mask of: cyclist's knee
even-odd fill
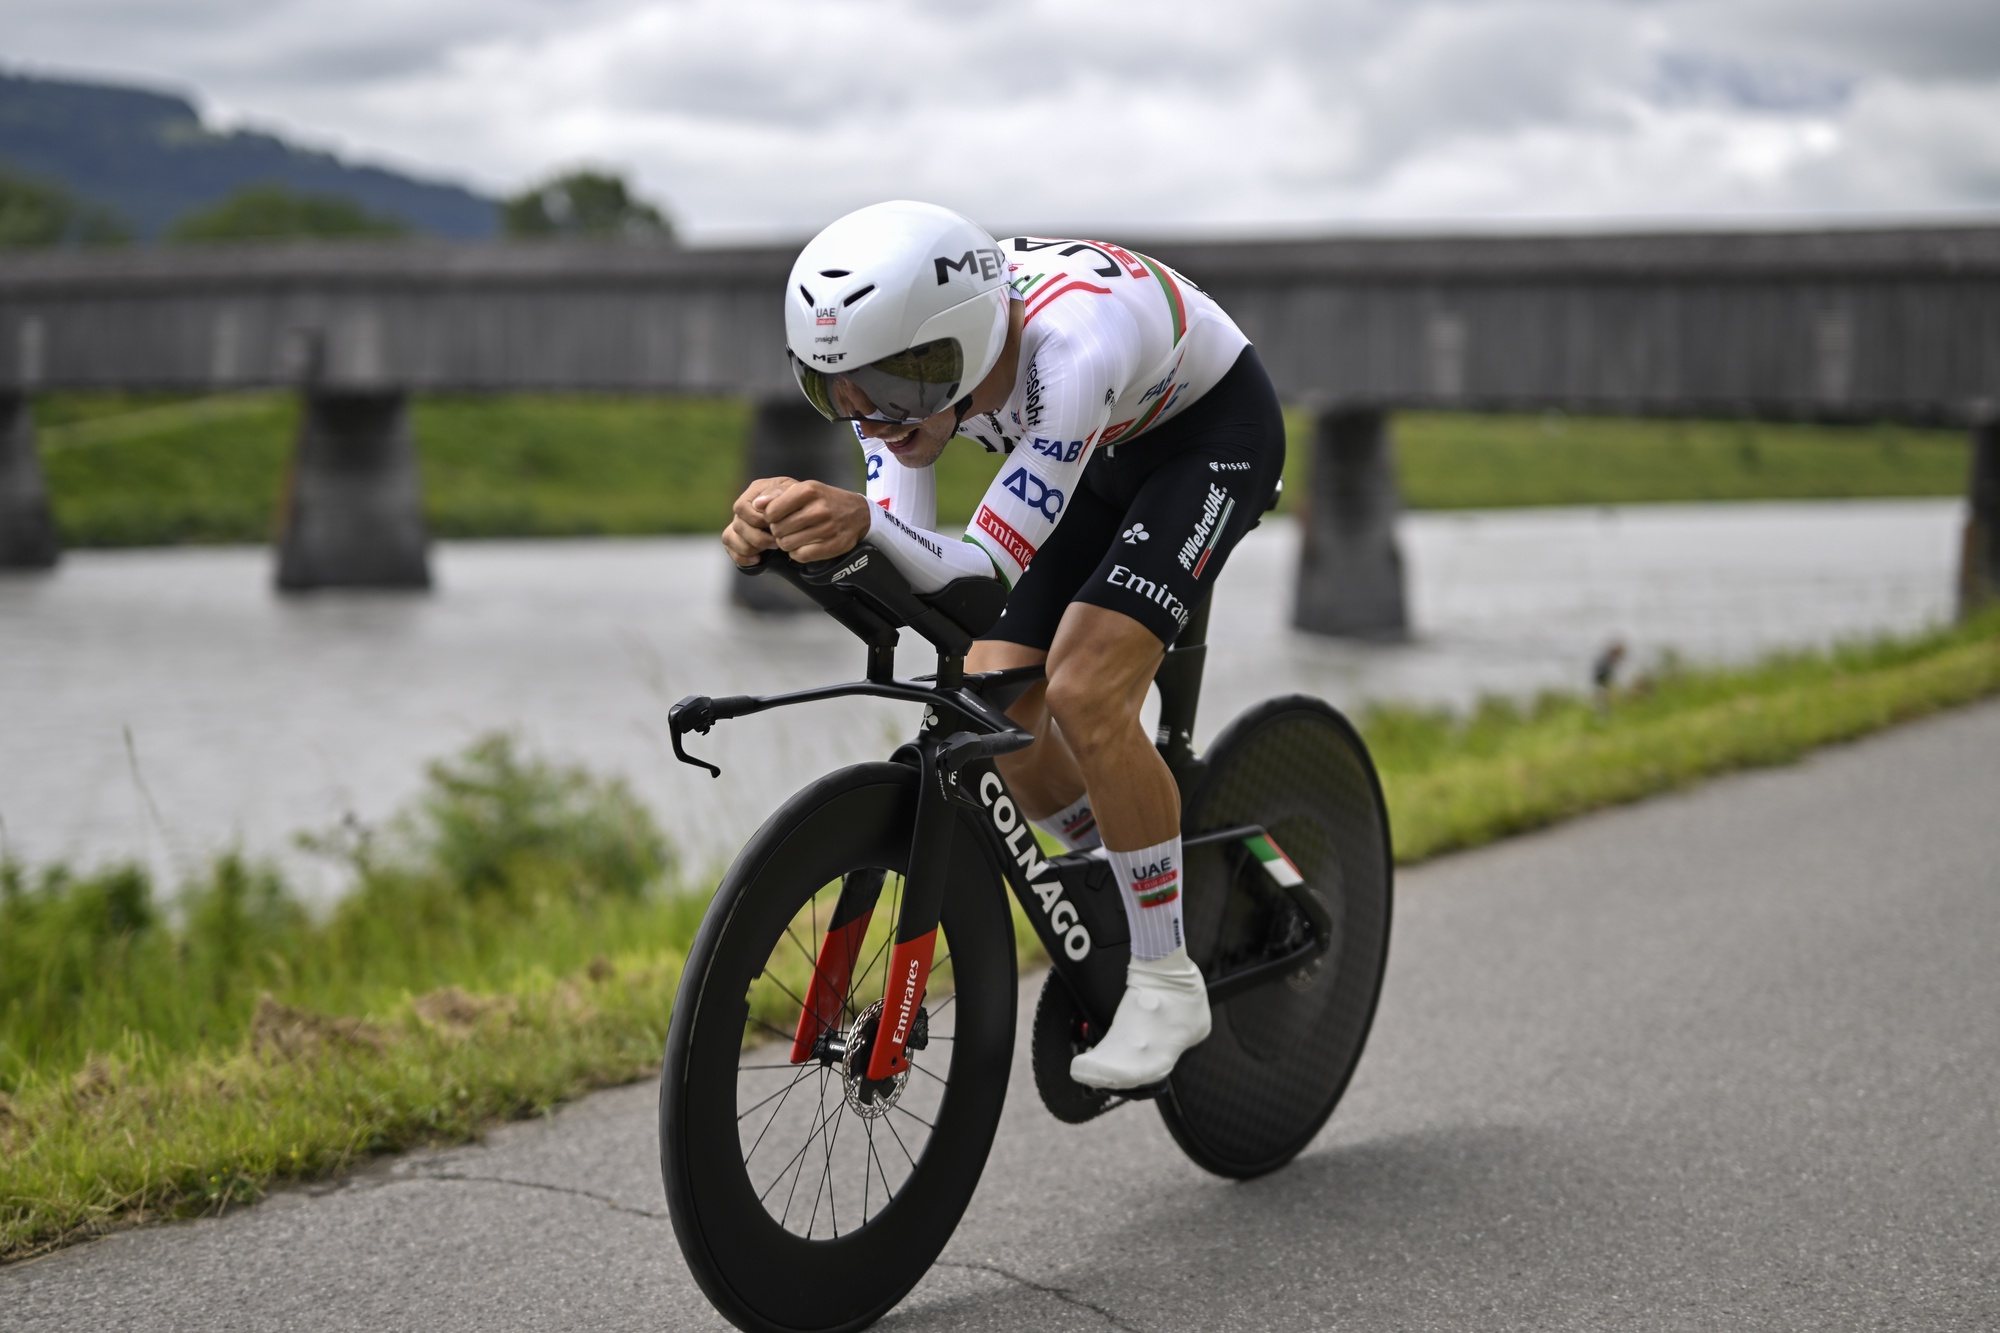
[[[1088,657],[1071,656],[1055,669],[1049,680],[1046,693],[1047,710],[1061,728],[1062,734],[1073,750],[1083,755],[1102,748],[1138,724],[1138,700],[1129,698],[1124,683],[1113,676],[1092,672]]]

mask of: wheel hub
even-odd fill
[[[872,1120],[887,1114],[900,1098],[910,1076],[908,1065],[888,1079],[869,1079],[866,1072],[878,1034],[884,1003],[878,1000],[862,1010],[848,1029],[837,1064],[842,1076],[845,1099],[850,1109],[862,1118]],[[918,1031],[926,1027],[925,1015],[920,1011],[905,1050],[918,1048]]]

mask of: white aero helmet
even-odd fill
[[[786,297],[787,345],[792,372],[809,401],[830,420],[918,421],[965,401],[998,361],[1008,328],[1007,264],[993,237],[963,216],[936,205],[900,200],[870,205],[834,221],[805,246],[792,269]],[[861,395],[835,392],[843,383]]]

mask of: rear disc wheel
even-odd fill
[[[1215,1004],[1212,1035],[1180,1059],[1158,1104],[1170,1133],[1195,1162],[1220,1175],[1246,1179],[1280,1167],[1303,1149],[1331,1115],[1361,1055],[1379,996],[1389,935],[1393,865],[1387,816],[1374,767],[1358,734],[1334,709],[1319,700],[1296,696],[1267,701],[1237,718],[1210,747],[1203,776],[1184,808],[1185,834],[1244,825],[1262,826],[1331,924],[1326,949],[1297,967]],[[1280,883],[1290,873],[1282,864],[1269,871],[1256,851],[1235,840],[1187,849],[1185,920],[1189,953],[1211,979],[1295,948],[1313,927]]]

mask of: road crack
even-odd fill
[[[666,1212],[635,1207],[604,1194],[584,1189],[510,1177],[451,1172],[416,1171],[383,1183],[392,1184],[426,1181],[443,1181],[457,1183],[486,1183],[566,1195],[595,1202],[613,1211],[652,1220],[669,1220]]]
[[[1064,1303],[1092,1312],[1123,1333],[1145,1333],[1145,1331],[1125,1322],[1111,1311],[1074,1294],[1066,1289],[1038,1282],[993,1264],[981,1262],[939,1260],[934,1267],[963,1269],[990,1273],[1056,1299]]]

